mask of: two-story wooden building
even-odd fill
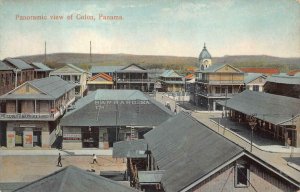
[[[15,89],[1,96],[0,99],[4,103],[5,107],[1,108],[0,116],[1,128],[0,126],[1,140],[0,144],[11,148],[16,146],[31,147],[35,146],[48,147],[51,145],[50,134],[54,134],[53,130],[56,128],[58,119],[62,116],[68,106],[75,101],[75,84],[65,81],[58,77],[50,77],[28,81]]]
[[[200,106],[209,110],[222,110],[221,106],[217,106],[216,100],[225,100],[240,92],[244,90],[244,73],[238,69],[228,64],[213,64],[202,70],[196,71],[196,80],[195,84],[194,97],[196,106]]]
[[[148,71],[144,68],[136,64],[132,64],[130,65],[122,68],[118,70],[116,70],[115,75],[115,88],[118,89],[132,89],[139,90],[143,92],[152,92],[154,89],[154,81],[150,80],[148,76]]]
[[[34,78],[34,68],[24,61],[20,59],[12,58],[7,58],[2,61],[6,64],[6,65],[14,70],[15,82],[15,87],[16,87],[22,84],[27,81],[33,80]]]
[[[160,75],[159,80],[161,83],[162,89],[161,87],[160,91],[167,92],[180,92],[185,90],[185,84],[184,77],[180,75],[173,70],[166,70]]]
[[[87,79],[89,75],[89,73],[82,69],[72,64],[66,64],[64,67],[57,69],[51,72],[50,71],[50,76],[58,76],[62,78],[62,79],[76,84],[75,91],[75,95],[77,99],[78,99],[84,96],[87,92]]]
[[[13,68],[12,68],[8,66],[4,63],[1,60],[0,63],[0,95],[2,95],[14,89],[15,85],[15,76]]]

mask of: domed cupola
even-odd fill
[[[206,48],[205,42],[204,45],[203,49],[200,54],[199,57],[198,62],[200,70],[203,70],[209,67],[209,65],[210,67],[212,63],[211,60],[211,56],[207,49]]]

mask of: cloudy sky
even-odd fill
[[[268,55],[284,57],[300,57],[300,0],[206,0],[186,1],[156,0],[152,1],[148,0],[137,1],[123,0],[104,1],[66,0],[62,1],[58,0],[43,1],[38,0],[17,1],[0,0],[0,59],[24,55],[43,54],[44,50],[44,42],[47,41],[47,53],[68,52],[76,52],[89,53],[89,40],[93,44],[92,53],[123,53],[149,55],[169,55],[198,57],[205,41],[209,51],[213,56],[236,55]],[[16,19],[17,15],[22,16],[47,16],[48,20],[22,20]],[[122,20],[105,21],[97,19],[99,14],[107,16],[122,16]],[[79,20],[75,18],[77,14],[84,15],[91,15],[95,16],[95,21]],[[65,17],[62,21],[54,21],[50,19],[50,15],[60,15]],[[66,20],[69,15],[73,15],[73,20]]]

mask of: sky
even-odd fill
[[[282,57],[300,57],[300,0],[198,0],[194,1],[150,0],[133,1],[129,0],[96,1],[78,0],[48,0],[29,0],[25,1],[7,0],[0,0],[0,59],[27,55],[44,54],[44,42],[47,41],[47,53],[69,52],[82,53],[89,53],[90,40],[92,44],[92,53],[108,54],[121,53],[144,55],[165,55],[198,57],[205,42],[207,48],[213,57],[228,55],[266,55]],[[46,16],[48,20],[21,20],[17,16]],[[121,16],[122,20],[107,20],[99,19],[99,15],[106,16]],[[96,20],[81,20],[76,17],[85,15],[94,16]],[[51,15],[63,16],[63,20],[50,20]]]

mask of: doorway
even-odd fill
[[[99,128],[97,127],[83,127],[82,129],[81,127],[82,139],[82,147],[85,148],[98,148],[99,146]]]

